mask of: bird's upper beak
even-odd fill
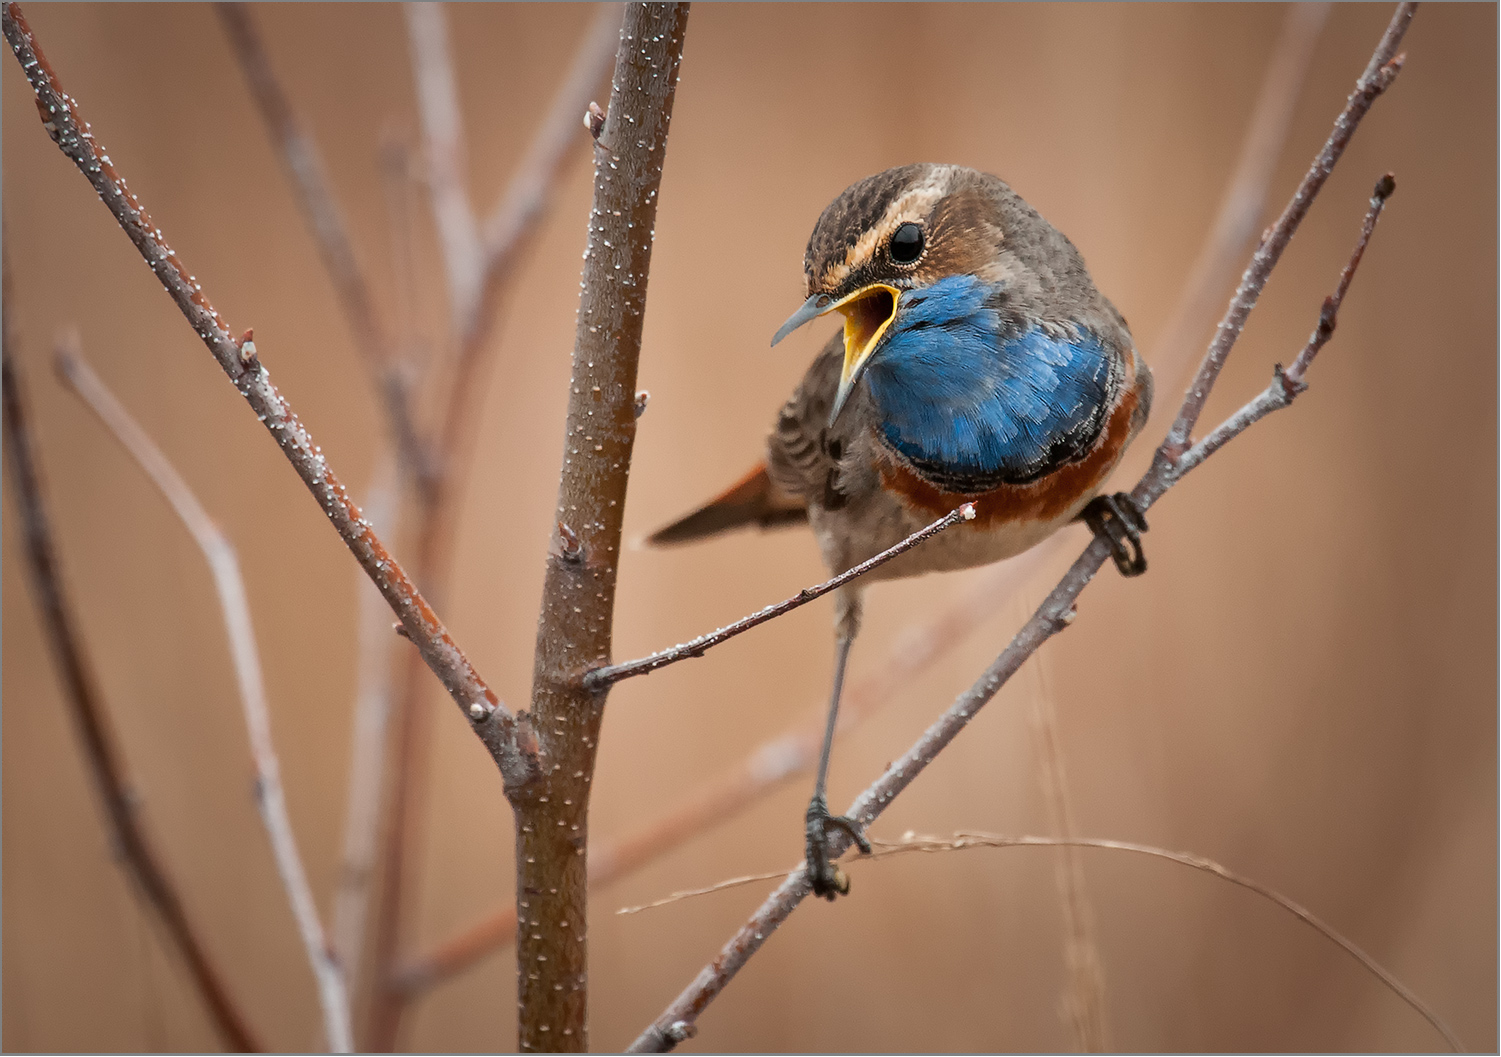
[[[792,314],[773,337],[773,346],[794,330],[813,319],[836,310],[844,316],[845,357],[840,381],[829,419],[830,426],[837,419],[869,358],[895,316],[900,289],[881,283],[873,283],[836,301],[826,294],[812,295],[797,311]]]

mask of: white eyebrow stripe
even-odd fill
[[[825,274],[823,284],[825,288],[837,287],[860,265],[869,260],[876,250],[901,223],[919,222],[926,218],[936,203],[948,193],[958,167],[953,165],[938,165],[933,168],[924,180],[914,185],[890,204],[882,218],[863,233],[858,241],[847,250],[843,261],[832,265]]]

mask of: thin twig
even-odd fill
[[[819,584],[802,590],[784,601],[766,607],[731,624],[676,646],[633,661],[593,669],[583,678],[586,689],[598,691],[629,677],[646,674],[679,661],[702,656],[707,650],[768,621],[785,614],[821,597],[868,573],[962,521],[972,520],[975,516],[974,504],[966,503],[943,517],[862,563]]]
[[[313,140],[304,130],[272,68],[265,46],[245,4],[225,2],[215,6],[255,102],[289,176],[292,190],[304,215],[366,368],[381,398],[396,443],[413,470],[418,486],[427,487],[432,470],[413,420],[410,395],[377,312],[373,296],[360,266]]]
[[[1335,123],[1334,129],[1275,224],[1265,235],[1244,274],[1184,400],[1161,454],[1166,457],[1176,457],[1186,448],[1210,392],[1265,283],[1367,111],[1398,75],[1405,57],[1396,51],[1416,11],[1417,3],[1402,3]]]
[[[1374,99],[1390,85],[1401,64],[1396,52],[1412,16],[1412,4],[1401,4],[1328,139],[1281,218],[1253,257],[1195,382],[1184,400],[1184,409],[1131,496],[1144,510],[1188,472],[1177,466],[1177,436],[1181,423],[1195,419],[1265,282],[1269,259],[1273,264],[1294,233],[1312,200]],[[1109,556],[1108,542],[1096,537],[1030,619],[975,684],[961,696],[886,773],[858,797],[846,815],[866,826],[923,771],[1038,648],[1074,620],[1074,601]],[[669,1050],[690,1033],[694,1022],[775,929],[787,918],[811,889],[802,869],[791,873],[748,922],[653,1024],[631,1045],[634,1051]],[[1245,418],[1240,430],[1277,407],[1268,405],[1258,413],[1249,405],[1236,415]],[[848,846],[847,834],[839,833],[832,842],[831,853],[839,854]]]
[[[475,312],[483,279],[484,262],[478,226],[468,193],[462,117],[448,42],[447,20],[442,2],[404,4],[426,164],[427,182],[444,262],[453,328],[457,332]]]
[[[1357,243],[1343,270],[1335,292],[1324,300],[1318,322],[1290,368],[1276,367],[1272,381],[1262,394],[1248,403],[1179,458],[1170,471],[1175,477],[1187,473],[1256,421],[1275,410],[1288,406],[1307,386],[1304,380],[1308,367],[1333,334],[1337,323],[1338,311],[1387,200],[1395,189],[1394,176],[1389,173],[1380,178],[1375,186]]]
[[[234,340],[226,324],[121,177],[77,111],[77,103],[63,92],[16,3],[7,3],[3,12],[3,31],[36,95],[40,118],[54,141],[85,175],[214,356],[276,440],[345,543],[386,599],[427,663],[463,711],[501,769],[508,787],[525,784],[536,774],[536,740],[524,718],[513,715],[482,680],[419,591],[373,531],[260,362],[252,343]]]
[[[209,1012],[215,1029],[225,1045],[237,1051],[258,1052],[264,1049],[228,991],[223,976],[188,917],[184,904],[161,855],[145,830],[125,761],[108,717],[97,679],[83,651],[76,617],[65,596],[49,518],[44,504],[28,410],[14,360],[17,354],[7,268],[5,305],[2,310],[4,333],[0,349],[0,395],[3,399],[4,448],[23,533],[25,558],[46,639],[59,673],[64,697],[82,741],[86,763],[103,806],[106,822],[121,861],[141,894],[161,918]]]
[[[76,335],[58,346],[55,360],[61,379],[93,412],[160,491],[199,547],[212,573],[234,667],[256,775],[256,801],[270,841],[276,867],[289,901],[318,989],[328,1048],[342,1054],[353,1051],[348,991],[342,970],[329,947],[289,818],[273,739],[260,659],[244,583],[234,547],[169,461],[78,354]]]
[[[415,255],[414,196],[416,188],[414,152],[406,134],[393,122],[383,132],[378,152],[388,222],[394,309],[394,368],[402,373],[407,387],[415,392],[431,364],[430,343],[420,337],[417,277],[420,268]]]
[[[1161,859],[1211,874],[1259,896],[1299,919],[1352,956],[1361,966],[1436,1029],[1455,1052],[1463,1052],[1463,1046],[1445,1021],[1369,954],[1307,908],[1269,886],[1231,870],[1206,857],[1137,843],[1109,839],[1020,835],[1012,836],[978,832],[959,832],[950,838],[906,834],[901,841],[886,841],[870,838],[875,850],[870,856],[861,856],[852,861],[879,860],[911,852],[936,853],[984,848],[1049,847],[1072,849],[1091,848],[1131,853]],[[678,892],[646,904],[621,908],[615,913],[626,916],[715,892],[786,876],[786,870],[734,878],[701,888]]]
[[[1209,230],[1169,323],[1149,359],[1164,391],[1185,383],[1198,332],[1208,329],[1219,314],[1219,292],[1233,281],[1242,248],[1265,211],[1272,167],[1283,151],[1297,92],[1288,82],[1301,83],[1311,58],[1320,20],[1312,17],[1327,5],[1293,5],[1273,55],[1216,219]],[[632,834],[590,849],[590,888],[602,888],[697,835],[725,823],[787,781],[811,768],[822,738],[825,703],[818,704],[818,716],[762,743],[728,774],[687,796],[681,805]],[[838,729],[847,730],[891,699],[899,689],[961,642],[1061,548],[1065,536],[1056,534],[1024,554],[993,567],[976,571],[944,609],[899,633],[880,670],[846,692]],[[432,987],[515,939],[515,905],[509,902],[406,964],[396,976],[396,985],[411,992]]]

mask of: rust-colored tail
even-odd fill
[[[778,487],[768,476],[766,464],[758,465],[738,483],[702,507],[650,535],[646,542],[655,546],[688,542],[738,528],[755,525],[765,528],[805,521],[807,517],[806,507],[801,499]]]

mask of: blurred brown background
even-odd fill
[[[1047,831],[1029,720],[1041,663],[1056,702],[1079,832],[1196,851],[1285,891],[1349,935],[1434,1006],[1474,1050],[1497,1048],[1496,405],[1496,8],[1482,4],[1422,9],[1407,39],[1408,68],[1367,120],[1271,283],[1204,419],[1218,422],[1300,347],[1353,239],[1373,179],[1390,168],[1399,186],[1306,397],[1240,439],[1153,510],[1148,577],[1100,576],[1072,629],[1049,645],[875,829]],[[770,351],[767,338],[801,298],[801,249],[820,208],[853,179],[910,160],[956,161],[1000,174],[1076,243],[1150,357],[1219,200],[1284,12],[1276,6],[743,6],[694,10],[662,191],[640,383],[653,395],[639,435],[626,535],[638,536],[727,484],[758,458],[765,428],[829,328],[814,327]],[[63,566],[153,829],[250,1018],[276,1048],[321,1045],[313,985],[249,795],[250,764],[213,590],[197,550],[144,478],[46,368],[52,333],[76,323],[88,358],[178,465],[239,546],[256,618],[294,825],[325,910],[336,879],[353,690],[356,568],[309,496],[75,169],[44,136],[17,63],[4,59],[4,210],[19,332]],[[217,22],[205,6],[34,5],[26,9],[41,43],[123,173],[234,328],[254,326],[261,357],[346,481],[362,495],[383,438],[378,412],[316,254]],[[1054,852],[1023,847],[855,865],[853,898],[803,907],[705,1016],[691,1050],[1062,1049],[1073,1043],[1057,1008],[1065,986]],[[199,1003],[117,865],[37,627],[7,489],[4,502],[3,777],[3,1045],[10,1050],[197,1049],[217,1045]],[[1441,1039],[1338,949],[1284,913],[1217,879],[1164,862],[1085,851],[1114,1046],[1125,1049],[1438,1049]],[[444,615],[478,667],[509,702],[524,703],[556,471],[590,176],[580,148],[504,317]],[[594,838],[621,834],[652,818],[823,700],[831,660],[828,606],[819,604],[612,695],[595,787]],[[622,918],[616,907],[799,859],[806,779],[592,899],[592,1035],[598,1049],[624,1046],[718,949],[770,883]],[[397,6],[257,7],[275,66],[316,136],[366,266],[389,310],[392,276],[376,144],[388,121],[416,124],[405,32]],[[456,5],[450,11],[477,207],[487,212],[540,118],[589,16],[586,6]],[[812,540],[801,530],[628,556],[621,569],[616,656],[631,657],[712,627],[823,577]],[[510,817],[494,768],[433,683],[437,735],[417,937],[437,941],[512,896]],[[847,804],[990,660],[1058,572],[1056,561],[937,667],[839,746],[830,800]],[[1323,32],[1271,194],[1280,210],[1387,22],[1389,6],[1336,5]],[[429,995],[408,1023],[407,1047],[491,1051],[514,1045],[513,963],[507,949]],[[855,674],[962,585],[959,573],[878,588],[853,662]],[[445,319],[440,267],[424,203],[422,321],[435,334]],[[1163,427],[1155,423],[1116,480],[1134,480]],[[1183,381],[1159,376],[1159,402],[1175,403]]]

